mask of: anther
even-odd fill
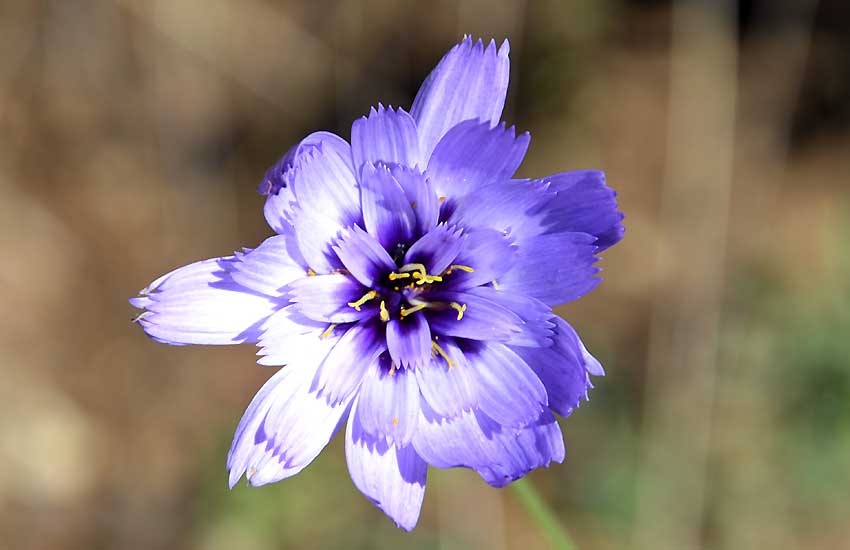
[[[447,363],[449,370],[456,365],[450,358],[446,352],[443,349],[436,341],[432,341],[432,350],[442,357]]]
[[[367,302],[377,297],[377,292],[373,290],[368,292],[358,300],[354,302],[349,302],[347,305],[353,308],[357,311],[361,311],[361,306]]]
[[[423,275],[427,275],[427,270],[423,263],[410,263],[402,266],[399,270],[401,272],[411,272],[418,271]]]
[[[391,272],[389,275],[389,280],[392,281],[400,279],[410,278],[410,273],[399,273]]]
[[[475,272],[473,268],[468,266],[456,264],[450,266],[449,267],[446,271],[446,275],[450,274],[454,270],[459,270],[464,271],[468,273],[470,273]]]
[[[401,317],[405,317],[411,314],[426,308],[427,304],[422,303],[415,305],[409,309],[401,308],[400,313]]]
[[[335,329],[337,325],[335,324],[330,324],[320,337],[320,339],[324,339],[330,336],[331,332]]]
[[[492,283],[494,289],[499,290],[500,288],[500,287],[496,280],[494,280],[490,283]]]
[[[385,322],[387,322],[390,320],[390,316],[385,304],[385,301],[382,300],[380,303],[380,319]]]
[[[456,302],[451,302],[449,305],[458,312],[457,319],[459,322],[463,317],[464,313],[467,308],[467,304],[460,304]]]
[[[310,267],[307,271],[307,275],[310,276],[316,276],[316,272],[311,268]]]

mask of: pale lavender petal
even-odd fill
[[[438,355],[432,358],[430,364],[426,368],[418,369],[415,372],[422,397],[436,414],[443,417],[455,417],[465,410],[472,410],[477,404],[475,380],[471,374],[469,365],[463,353],[451,338],[440,338],[440,345],[452,362],[450,366],[443,357]]]
[[[402,109],[395,110],[391,107],[387,110],[380,103],[377,110],[372,108],[368,117],[362,117],[354,122],[351,129],[352,153],[355,170],[359,171],[365,163],[376,164],[380,162],[386,164],[393,163],[413,167],[420,163],[419,146],[416,125],[412,117]]]
[[[360,190],[351,167],[350,151],[347,156],[323,142],[297,158],[292,171],[292,189],[297,203],[292,212],[292,221],[301,253],[311,268],[319,273],[328,273],[339,267],[337,258],[330,248],[341,229],[362,222],[360,206]]]
[[[345,226],[323,214],[321,211],[307,210],[296,208],[294,212],[295,224],[299,229],[293,231],[299,252],[304,259],[304,263],[317,274],[328,274],[344,268],[337,255],[331,247],[339,238],[343,229],[354,225],[354,223]]]
[[[427,475],[427,465],[416,453],[411,445],[399,447],[381,438],[375,438],[364,431],[359,421],[362,403],[355,403],[354,409],[350,415],[346,435],[346,459],[352,480],[357,488],[401,528],[409,531],[413,529],[417,523],[424,495]]]
[[[309,391],[309,385],[314,369],[308,368],[286,367],[274,376],[260,391],[252,402],[239,425],[228,458],[228,464],[230,487],[234,486],[244,472],[251,485],[258,486],[277,481],[296,474],[311,463],[332,438],[346,415],[353,396],[332,404]]]
[[[529,145],[530,137],[527,132],[516,137],[514,127],[506,128],[504,124],[491,128],[489,123],[471,120],[459,124],[447,132],[437,145],[429,161],[426,172],[437,194],[441,196],[458,197],[473,193],[485,185],[511,178],[521,164]]]
[[[348,143],[337,135],[327,132],[316,132],[306,137],[298,144],[290,149],[266,174],[264,179],[259,188],[260,193],[267,196],[264,208],[264,213],[269,224],[277,233],[282,234],[286,232],[292,221],[292,208],[296,201],[293,189],[293,181],[295,173],[295,166],[299,164],[299,159],[306,153],[312,153],[320,146],[331,151],[334,156],[350,164],[351,153]]]
[[[539,467],[548,466],[551,461],[562,462],[565,455],[563,441],[559,426],[550,412],[545,410],[533,423],[521,428],[511,428],[500,425],[479,411],[464,412],[456,418],[442,418],[424,404],[422,414],[413,443],[418,454],[430,465],[439,468],[464,467],[475,469],[490,485],[501,487]]]
[[[496,344],[486,344],[465,352],[475,386],[480,409],[491,418],[500,424],[518,427],[526,425],[541,415],[548,405],[546,388],[540,379],[524,360],[507,346]]]
[[[256,248],[246,253],[236,253],[236,261],[229,264],[230,275],[235,282],[249,289],[272,296],[280,296],[282,287],[308,274],[304,268],[291,258],[289,244],[285,236],[277,235],[267,239]]]
[[[311,390],[319,390],[319,395],[332,404],[343,402],[348,396],[352,395],[359,386],[370,366],[380,354],[386,350],[386,344],[385,339],[376,326],[366,323],[361,323],[352,326],[345,332],[320,366],[317,374],[312,383]]]
[[[463,41],[452,48],[442,59],[423,83],[412,105],[411,113],[417,124],[423,160],[427,160],[437,143],[450,128],[465,120],[478,119],[494,125],[500,120],[507,92],[509,73],[509,45],[506,39],[498,49],[492,40],[485,50],[481,40],[474,43],[470,37],[465,37]]]
[[[351,277],[341,274],[330,274],[304,277],[295,281],[286,287],[286,294],[292,303],[296,305],[299,312],[311,319],[328,323],[347,323],[374,316],[377,310],[377,305],[373,301],[367,302],[357,308],[353,307],[348,303],[355,303],[368,292],[361,284]]]
[[[420,412],[419,387],[414,373],[409,369],[391,369],[388,362],[376,361],[365,377],[359,393],[358,415],[364,431],[378,438],[383,438],[399,447],[408,446],[415,432]]]
[[[135,319],[148,335],[160,342],[178,345],[189,344],[207,344],[220,345],[256,342],[263,330],[263,324],[273,312],[283,306],[285,302],[250,290],[232,281],[229,271],[236,259],[229,257],[200,261],[175,270],[159,278],[141,291],[138,298],[131,300],[131,304],[145,310]]]
[[[499,289],[531,296],[551,306],[557,305],[574,300],[586,294],[596,287],[601,280],[596,275],[601,270],[594,265],[597,260],[594,236],[583,233],[557,233],[538,236],[518,243],[519,255],[516,263],[505,275],[498,279]]]
[[[346,329],[342,326],[329,328],[327,322],[312,320],[300,313],[297,306],[291,305],[280,310],[271,316],[265,324],[265,329],[258,342],[260,347],[258,364],[273,366],[311,364],[316,361],[315,367],[324,359]]]
[[[394,363],[398,366],[404,368],[419,368],[425,366],[429,363],[431,355],[431,334],[428,323],[421,312],[417,312],[404,318],[390,320],[386,326],[386,339],[389,352]]]
[[[357,225],[344,231],[333,248],[343,265],[359,282],[368,287],[374,287],[385,276],[397,267],[390,256],[377,240]]]
[[[392,249],[396,244],[408,242],[413,236],[417,223],[415,214],[403,190],[386,166],[366,164],[362,167],[361,184],[361,203],[365,228],[385,249]]]

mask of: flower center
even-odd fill
[[[375,300],[379,300],[379,316],[382,321],[387,322],[394,318],[402,320],[417,312],[427,309],[441,310],[454,309],[457,313],[457,320],[461,321],[468,306],[457,302],[449,302],[438,300],[427,300],[428,294],[454,272],[460,271],[471,273],[475,270],[466,265],[453,264],[439,274],[429,274],[425,265],[420,263],[410,263],[401,266],[398,270],[388,273],[380,288],[370,290],[356,301],[348,302],[348,306],[360,312],[364,305]]]

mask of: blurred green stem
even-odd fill
[[[567,532],[552,511],[541,498],[533,485],[526,479],[520,479],[510,485],[517,496],[519,502],[529,515],[546,534],[556,550],[577,550],[576,546]]]

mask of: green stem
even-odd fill
[[[532,484],[525,479],[520,479],[510,485],[513,489],[520,503],[529,515],[546,534],[556,550],[577,550],[576,546],[567,532],[553,512],[542,499]]]

